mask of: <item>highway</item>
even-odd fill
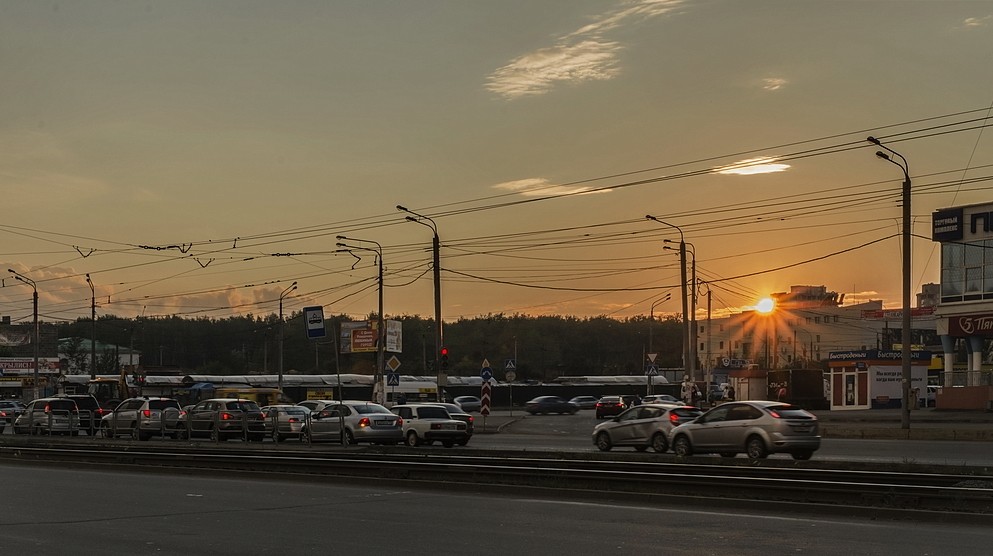
[[[923,554],[986,555],[993,544],[992,528],[951,524],[886,520],[884,510],[873,516],[860,511],[849,518],[828,518],[757,509],[711,510],[698,506],[615,500],[608,494],[590,498],[559,498],[514,488],[505,493],[326,484],[319,481],[289,481],[150,473],[111,472],[1,464],[9,510],[0,514],[0,549],[9,554],[55,555],[158,554],[244,555],[275,552],[291,554],[455,554],[502,555],[538,552],[546,556],[599,554],[736,555],[801,554],[812,556],[846,554]]]

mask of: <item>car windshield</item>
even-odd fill
[[[357,413],[362,414],[375,414],[390,413],[390,411],[385,407],[379,404],[369,403],[370,404],[358,405],[352,407]]]
[[[178,402],[174,400],[149,400],[148,405],[149,409],[156,410],[160,410],[168,408],[172,408],[179,409],[180,407]]]
[[[259,406],[255,402],[247,401],[241,401],[237,402],[232,402],[227,405],[227,409],[232,410],[239,410],[247,412],[259,412],[260,410]]]

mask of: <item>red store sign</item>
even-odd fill
[[[993,337],[993,314],[982,314],[978,315],[969,315],[949,317],[949,335],[958,337],[970,336]]]

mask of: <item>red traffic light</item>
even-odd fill
[[[441,347],[440,352],[441,355],[444,356],[448,356],[449,352],[448,348],[446,347]]]

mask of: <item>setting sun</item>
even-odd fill
[[[774,310],[775,306],[775,301],[770,298],[763,298],[756,304],[755,309],[760,313],[766,314],[770,313]]]

